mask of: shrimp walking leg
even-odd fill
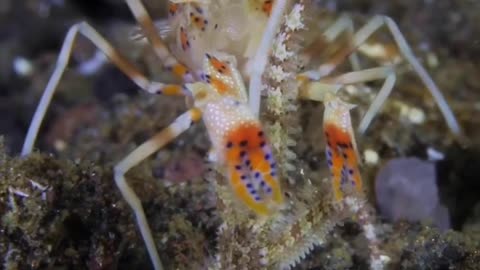
[[[396,23],[390,17],[378,15],[374,17],[355,33],[353,37],[351,50],[345,52],[343,56],[338,58],[340,60],[328,64],[328,74],[332,72],[342,61],[346,57],[352,53],[364,43],[366,42],[371,35],[382,27],[386,26],[396,43],[402,56],[410,64],[414,71],[419,77],[433,97],[445,119],[446,122],[450,130],[457,136],[461,136],[461,129],[458,122],[451,109],[447,103],[445,98],[438,87],[424,68],[415,56],[411,48],[400,31]],[[307,72],[313,74],[324,74],[325,65],[321,65],[317,70]]]
[[[302,87],[300,94],[302,98],[320,101],[324,101],[326,94],[334,94],[344,85],[367,82],[377,80],[384,79],[384,82],[380,90],[360,122],[358,130],[360,134],[365,133],[368,127],[387,99],[393,88],[396,80],[396,75],[392,67],[379,67],[346,73],[335,77],[326,77],[317,81],[307,83],[305,87]]]
[[[82,22],[72,26],[68,31],[58,58],[56,66],[52,75],[50,78],[35,112],[28,130],[21,154],[24,156],[31,153],[41,124],[60,80],[68,64],[76,38],[79,33],[88,39],[101,51],[125,74],[142,89],[153,94],[159,94],[180,95],[185,93],[181,86],[166,84],[149,80],[145,75],[109,44],[99,33],[86,22]]]
[[[154,241],[153,237],[140,200],[133,190],[128,184],[125,178],[125,175],[130,169],[138,164],[152,154],[160,149],[190,127],[192,123],[200,120],[200,113],[198,109],[194,108],[181,115],[169,126],[138,147],[114,167],[114,174],[115,182],[124,198],[133,210],[142,236],[146,245],[148,252],[155,269],[158,270],[163,270],[162,266]]]

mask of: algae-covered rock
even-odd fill
[[[131,216],[117,192],[112,192],[114,187],[110,172],[92,164],[77,164],[67,161],[62,161],[46,155],[34,154],[25,159],[9,158],[0,148],[0,209],[2,215],[0,241],[0,252],[5,269],[127,269],[134,266],[145,267],[145,255],[142,249],[131,249],[139,242]],[[128,258],[128,266],[123,263]]]
[[[480,244],[476,239],[479,237],[473,237],[469,235],[454,231],[449,231],[445,233],[441,233],[436,229],[425,225],[401,223],[396,223],[392,228],[391,234],[389,234],[385,247],[392,255],[391,269],[479,269],[480,258],[479,253]]]
[[[435,173],[435,163],[427,161],[423,161],[417,158],[400,158],[390,160],[378,173],[375,182],[375,191],[380,214],[392,221],[396,221],[402,219],[412,221],[430,221],[438,227],[445,230],[450,227],[449,217],[447,208],[440,203],[438,188],[436,183],[437,177]]]
[[[5,269],[151,269],[150,261],[139,233],[131,209],[127,206],[114,183],[111,166],[90,162],[86,160],[78,163],[58,159],[48,155],[35,153],[24,159],[11,157],[4,154],[3,145],[0,149],[0,213],[2,217],[0,235],[0,258],[4,259]],[[208,258],[206,252],[214,240],[212,229],[218,225],[215,217],[209,217],[209,207],[200,203],[206,199],[198,193],[209,195],[204,189],[206,184],[173,186],[169,188],[151,178],[151,168],[142,168],[134,172],[135,177],[131,179],[135,188],[143,194],[142,198],[159,250],[163,254],[165,267],[175,267],[180,270],[192,265],[200,267]]]

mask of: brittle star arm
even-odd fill
[[[144,75],[131,63],[108,43],[95,29],[85,22],[81,22],[72,26],[68,31],[61,50],[53,73],[50,78],[35,112],[28,130],[22,150],[21,155],[27,155],[31,153],[35,141],[42,121],[61,78],[68,64],[76,38],[80,34],[88,39],[101,51],[125,74],[137,85],[142,89],[153,94],[180,95],[186,94],[182,87],[178,85],[174,85],[151,81]]]
[[[196,108],[193,108],[181,115],[169,126],[138,147],[114,167],[114,174],[115,182],[124,198],[133,210],[143,239],[146,245],[150,257],[154,267],[157,270],[163,269],[149,225],[147,220],[140,200],[133,190],[126,181],[125,175],[130,169],[138,164],[152,154],[160,149],[190,127],[194,122],[198,122],[201,118],[201,114],[200,110]]]
[[[320,66],[317,72],[325,73],[324,70],[328,69],[330,73],[349,55],[367,40],[372,34],[383,26],[386,26],[392,35],[402,55],[412,67],[416,74],[418,75],[429,91],[438,105],[441,112],[442,113],[449,128],[455,135],[460,136],[462,132],[457,120],[438,87],[414,55],[411,49],[397,25],[392,19],[386,16],[379,15],[374,17],[355,33],[353,37],[352,46],[351,50],[345,52],[343,57],[338,57],[335,62],[330,62],[326,64],[328,68],[324,65]]]

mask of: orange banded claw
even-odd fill
[[[267,142],[263,131],[258,123],[251,123],[242,125],[230,131],[226,137],[225,143],[226,161],[228,167],[230,183],[236,196],[253,211],[259,215],[269,215],[283,203],[283,196],[281,191],[276,169],[277,165],[274,160],[271,149]]]
[[[348,186],[353,186],[357,192],[362,192],[362,181],[358,166],[357,154],[352,141],[353,138],[348,133],[332,123],[326,123],[324,126],[324,130],[326,138],[327,144],[326,150],[327,162],[333,177],[333,187],[335,199],[338,201],[343,199],[345,193],[343,189]]]

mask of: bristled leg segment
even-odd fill
[[[155,53],[160,59],[164,66],[172,72],[172,73],[186,82],[190,82],[193,81],[193,77],[185,65],[179,63],[176,59],[171,53],[163,41],[159,34],[157,29],[154,24],[150,16],[140,0],[125,0],[131,11],[143,30],[145,35],[154,49]],[[169,11],[175,13],[178,7],[176,4],[175,6],[171,6]]]

